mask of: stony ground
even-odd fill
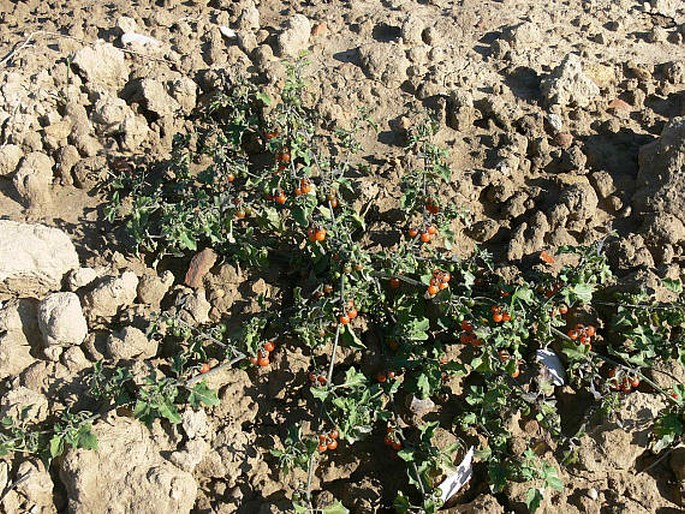
[[[145,337],[143,320],[164,305],[194,324],[220,320],[239,301],[265,290],[266,284],[220,262],[194,287],[184,285],[184,271],[152,269],[116,241],[104,220],[102,184],[126,162],[147,165],[168,157],[173,135],[188,129],[192,112],[228,75],[254,76],[269,93],[285,81],[283,61],[309,49],[308,85],[328,128],[346,125],[362,106],[380,126],[362,144],[373,157],[371,176],[362,178],[365,194],[380,205],[379,223],[396,198],[403,153],[399,128],[408,126],[426,109],[436,112],[442,124],[437,138],[450,148],[450,162],[457,175],[450,193],[459,205],[468,206],[471,218],[456,251],[466,255],[477,241],[501,259],[517,263],[552,247],[593,241],[614,230],[621,236],[607,248],[613,267],[641,282],[680,274],[685,240],[685,86],[685,8],[680,0],[549,0],[371,0],[288,2],[256,0],[97,2],[0,0],[0,338],[0,410],[5,415],[29,405],[35,423],[80,400],[83,392],[82,378],[98,359],[143,362],[157,355],[157,343]],[[4,512],[285,512],[295,479],[279,476],[265,450],[286,416],[275,408],[298,362],[297,355],[283,355],[273,364],[274,376],[237,369],[212,378],[222,403],[204,413],[188,409],[176,429],[155,422],[151,429],[117,411],[95,423],[100,451],[71,451],[48,470],[38,459],[16,455],[0,460],[0,509]],[[685,476],[684,458],[678,453],[643,474],[648,436],[638,426],[661,408],[654,396],[636,392],[620,413],[629,431],[608,424],[585,436],[579,469],[564,476],[568,489],[543,508],[544,512],[682,512],[679,483]],[[383,475],[383,463],[366,461],[367,449],[356,455],[343,455],[315,478],[315,486],[332,492],[354,512],[375,512],[388,502],[394,482]],[[475,486],[454,512],[505,512],[495,497]]]

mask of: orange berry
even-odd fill
[[[341,315],[339,318],[340,325],[341,324],[346,325],[350,323],[350,319],[349,317],[345,315]]]
[[[432,296],[436,295],[439,291],[439,289],[437,286],[433,285],[432,285],[427,288],[427,293]]]
[[[430,241],[431,239],[431,235],[427,232],[423,232],[420,237],[421,241],[425,243]]]
[[[501,313],[497,312],[493,314],[492,318],[495,323],[499,323],[503,321],[503,316]]]
[[[325,229],[320,229],[315,232],[315,240],[321,242],[325,240],[327,233]]]
[[[433,226],[435,225],[429,225],[426,230],[430,235],[434,235],[438,232],[437,227]]]
[[[408,233],[409,237],[414,238],[418,235],[418,230],[415,228],[410,228],[408,231]]]

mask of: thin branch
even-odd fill
[[[16,45],[0,62],[0,66],[4,65],[12,59],[14,55],[25,47],[30,44],[34,36],[42,32],[43,31],[37,31],[32,33],[21,43]]]

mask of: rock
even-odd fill
[[[250,1],[244,7],[237,21],[237,28],[246,31],[257,31],[260,27],[260,14],[254,2]]]
[[[519,50],[526,49],[536,46],[540,46],[542,43],[542,33],[538,25],[531,21],[526,21],[512,28],[507,36],[507,39],[513,47],[519,49]]]
[[[51,203],[51,188],[53,177],[53,171],[54,161],[46,155],[40,152],[32,152],[23,159],[14,177],[13,183],[17,191],[24,201],[27,207],[33,209],[43,207]]]
[[[73,346],[66,349],[60,356],[60,360],[70,373],[77,373],[91,366],[91,365],[80,346]]]
[[[106,348],[110,358],[115,359],[132,359],[136,358],[143,359],[153,358],[157,354],[158,346],[158,342],[153,339],[148,339],[144,332],[132,326],[124,327],[119,333],[109,335],[106,345]]]
[[[177,101],[168,94],[165,84],[155,79],[145,78],[139,83],[139,92],[142,98],[145,109],[160,118],[171,117],[182,108]]]
[[[109,135],[119,132],[121,124],[127,116],[133,112],[124,100],[113,95],[103,94],[96,102],[90,119],[96,124],[102,133]]]
[[[499,504],[496,498],[489,494],[485,494],[478,497],[473,501],[466,504],[456,506],[450,509],[444,510],[444,514],[470,514],[474,513],[487,514],[504,514],[505,510],[503,506]]]
[[[122,149],[128,151],[135,151],[143,143],[147,140],[150,132],[147,122],[144,117],[131,113],[121,123],[119,128],[122,135],[121,140]]]
[[[311,24],[308,18],[301,14],[296,14],[288,20],[285,30],[278,36],[277,52],[280,57],[295,57],[301,52],[307,49],[311,32]]]
[[[35,358],[30,354],[32,346],[37,347],[42,339],[37,324],[37,302],[32,299],[23,299],[19,300],[11,300],[0,309],[0,379],[17,375],[35,362]]]
[[[554,227],[564,227],[570,230],[582,231],[595,216],[599,200],[594,189],[585,177],[579,177],[582,179],[565,187],[560,193],[558,202],[552,209],[549,215],[549,223]]]
[[[120,308],[130,306],[135,300],[137,296],[138,277],[131,271],[126,271],[119,277],[111,276],[106,278],[94,289],[86,294],[83,299],[83,306],[87,315],[91,319],[102,317],[111,317],[118,313]]]
[[[685,185],[681,179],[685,171],[685,117],[674,117],[667,123],[658,139],[640,148],[639,153],[639,168],[637,178],[637,189],[632,199],[632,205],[636,212],[642,214],[650,212],[671,214],[685,222]]]
[[[0,147],[0,176],[5,176],[14,173],[20,161],[23,156],[23,152],[18,145],[8,144],[7,145]]]
[[[209,322],[209,313],[211,309],[211,304],[207,301],[204,290],[200,289],[192,293],[180,293],[176,299],[174,306],[181,320],[192,325],[200,325]]]
[[[137,32],[138,28],[136,21],[132,18],[127,16],[120,16],[117,20],[116,27],[124,34],[133,33]]]
[[[176,101],[180,107],[181,112],[187,115],[195,108],[197,96],[197,85],[193,80],[187,77],[182,77],[169,83],[169,90],[170,94]]]
[[[74,146],[69,144],[57,150],[56,158],[57,160],[56,173],[60,180],[61,185],[66,186],[71,186],[74,182],[72,175],[72,171],[74,167],[79,161],[81,158],[78,149]]]
[[[470,237],[479,242],[484,242],[492,238],[500,230],[500,225],[497,221],[490,219],[486,219],[477,222],[470,227],[469,232]]]
[[[72,63],[76,68],[79,74],[90,87],[98,86],[117,91],[127,82],[130,70],[128,64],[125,62],[124,53],[109,43],[105,43],[100,41],[89,47],[82,48],[75,53]]]
[[[525,256],[545,249],[545,243],[544,238],[550,227],[544,213],[537,211],[529,222],[523,222],[513,233],[508,246],[507,255],[508,260],[518,260]]]
[[[58,229],[36,224],[28,224],[5,220],[0,220],[0,300],[12,296],[41,296],[52,290],[59,290],[64,276],[68,271],[78,267],[78,257],[71,241],[65,233]]]
[[[73,292],[52,293],[39,304],[38,315],[39,328],[44,337],[45,346],[60,346],[65,347],[82,344],[87,334],[88,328],[81,307],[79,297]]]
[[[188,438],[193,439],[206,436],[209,432],[209,424],[206,412],[202,409],[196,411],[189,407],[182,413],[182,427]]]
[[[639,230],[643,236],[647,247],[650,251],[654,259],[657,264],[666,263],[670,262],[673,257],[673,247],[681,244],[685,239],[685,226],[681,220],[673,214],[667,213],[650,213],[644,217],[643,223]]]
[[[673,450],[669,459],[669,463],[675,475],[677,480],[681,481],[685,480],[685,447],[678,447]]]
[[[326,23],[327,22],[319,22],[312,27],[311,36],[314,38],[322,37],[326,35],[328,31],[328,27]]]
[[[23,461],[18,467],[16,473],[17,486],[15,491],[20,496],[24,498],[24,504],[26,510],[22,509],[23,512],[33,512],[41,514],[50,514],[58,512],[54,504],[53,490],[55,486],[49,472],[45,467],[44,463],[37,459]],[[24,480],[19,481],[19,477],[25,477]]]
[[[203,460],[205,456],[211,448],[208,442],[202,439],[193,439],[186,442],[184,449],[172,453],[170,457],[170,461],[182,470],[192,473],[199,463]]]
[[[570,106],[587,107],[600,93],[600,89],[583,71],[580,57],[574,54],[568,54],[557,68],[547,77],[541,81],[541,91],[543,96],[549,104],[557,104],[563,107]]]
[[[612,177],[607,171],[595,171],[590,176],[590,180],[600,198],[605,199],[617,190]]]
[[[138,300],[142,303],[150,305],[158,308],[162,300],[173,284],[174,280],[173,274],[168,269],[162,273],[161,277],[154,273],[148,273],[143,275],[140,280],[137,288]]]
[[[31,354],[31,347],[28,340],[22,331],[0,332],[0,379],[17,376],[34,363],[36,360]]]
[[[46,420],[49,413],[49,407],[47,398],[41,394],[25,387],[15,387],[6,393],[0,400],[0,418],[8,416],[17,421],[24,421],[30,424],[36,424]]]
[[[407,45],[412,45],[423,44],[423,33],[426,28],[426,24],[424,20],[415,14],[409,14],[405,19],[402,24],[400,33],[404,44]]]
[[[195,289],[199,287],[202,283],[203,278],[215,264],[218,257],[216,253],[210,248],[205,248],[191,259],[188,270],[185,276],[184,282],[187,286]]]
[[[395,88],[400,86],[407,78],[407,71],[410,65],[409,61],[406,57],[404,52],[397,44],[387,43],[371,43],[359,47],[359,53],[362,69],[369,78],[380,81],[381,83],[389,88]]]
[[[147,427],[135,419],[110,416],[105,420],[96,421],[93,428],[98,440],[98,450],[69,450],[59,465],[59,475],[66,489],[69,501],[68,510],[76,514],[89,514],[97,512],[134,512],[142,514],[187,514],[193,507],[197,493],[197,484],[191,474],[178,468],[162,457]]]
[[[67,277],[67,286],[70,291],[74,292],[81,288],[90,284],[96,280],[97,276],[97,272],[92,268],[85,267],[74,270],[72,270]]]

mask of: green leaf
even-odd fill
[[[365,349],[366,346],[357,335],[353,329],[348,325],[343,328],[340,335],[343,344],[353,348],[360,349]]]
[[[181,249],[187,249],[193,251],[197,251],[197,242],[189,236],[189,234],[185,231],[181,231],[179,234],[179,241],[181,244]]]
[[[674,279],[664,278],[662,281],[663,285],[669,290],[675,293],[679,294],[683,292],[683,286],[682,282],[678,279]]]
[[[323,509],[323,514],[349,514],[349,510],[346,508],[344,506],[340,501],[336,501],[335,503],[328,506]]]
[[[98,449],[98,442],[97,437],[92,430],[92,425],[88,424],[80,425],[78,432],[78,438],[76,443],[76,447],[85,449],[94,450]]]
[[[167,401],[160,404],[157,409],[160,415],[168,420],[173,424],[177,424],[183,421],[176,407],[173,403]]]
[[[269,95],[261,91],[257,91],[255,95],[255,98],[263,103],[267,107],[271,105],[272,101],[272,100]]]
[[[366,384],[366,378],[364,374],[356,371],[354,367],[351,367],[346,373],[344,386],[349,387],[362,386]]]
[[[584,303],[591,303],[592,299],[593,293],[595,289],[594,285],[589,284],[585,283],[576,284],[569,287],[569,291],[572,297],[579,300]]]
[[[323,402],[326,400],[330,393],[330,390],[327,388],[317,387],[313,387],[310,389],[313,396],[317,399]]]
[[[417,387],[421,397],[421,399],[427,399],[430,394],[430,385],[429,380],[426,374],[423,373],[419,375],[417,382]]]
[[[407,448],[404,448],[397,452],[397,456],[399,457],[406,462],[412,462],[415,460],[414,457],[414,451]]]
[[[208,387],[205,380],[203,380],[196,384],[191,391],[188,401],[193,408],[198,408],[203,404],[209,406],[218,405],[220,402],[216,391]]]
[[[540,489],[536,488],[530,488],[527,493],[525,502],[531,513],[534,514],[539,508],[544,497]]]
[[[61,455],[64,451],[64,440],[60,434],[56,434],[50,439],[49,449],[51,458],[55,458]]]

